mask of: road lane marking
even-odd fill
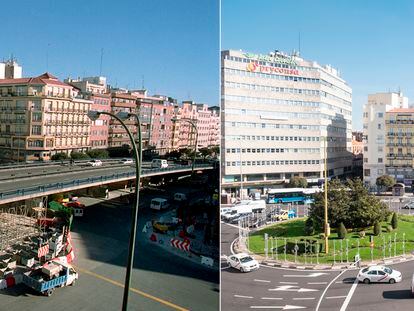
[[[318,311],[321,303],[323,299],[324,296],[331,285],[343,274],[348,270],[343,270],[342,272],[337,275],[339,276],[337,276],[333,279],[332,280],[327,286],[323,292],[320,298],[316,307],[315,311]]]
[[[288,310],[303,309],[307,307],[299,306],[290,305],[286,305],[284,306],[250,306],[250,308],[255,309],[277,309]]]
[[[253,299],[253,297],[251,296],[235,295],[233,296],[237,298],[242,298]]]
[[[339,299],[347,297],[348,296],[342,295],[344,296],[335,296],[325,297],[325,299]]]
[[[152,295],[144,292],[140,290],[130,287],[130,291],[160,303],[170,307],[176,310],[185,311],[189,311],[191,310],[182,307],[170,302]],[[74,266],[76,270],[94,277],[105,281],[119,287],[124,288],[124,284],[122,284],[118,282],[106,277],[85,269],[75,266]]]
[[[298,284],[298,282],[278,282],[281,284]]]
[[[254,279],[255,282],[260,282],[269,283],[272,282],[268,280]]]
[[[225,224],[232,227],[239,229],[242,228],[236,225],[231,224],[221,221],[221,224]]]
[[[299,293],[304,292],[320,291],[317,289],[299,288],[297,287],[299,286],[285,285],[281,285],[276,288],[267,289],[270,291],[294,291]]]
[[[309,282],[306,284],[313,285],[318,285],[327,284],[327,282]]]
[[[329,273],[317,272],[315,273],[314,273],[303,275],[296,274],[292,275],[283,275],[283,277],[318,277],[324,275],[329,275]]]
[[[261,299],[266,300],[283,300],[283,298],[275,297],[261,297]]]
[[[313,300],[317,298],[314,297],[303,297],[299,298],[293,298],[293,300]]]
[[[359,282],[357,278],[356,278],[343,304],[340,310],[341,311],[345,311],[349,303],[356,288]]]

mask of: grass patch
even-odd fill
[[[267,233],[271,238],[268,243],[268,257],[281,260],[292,261],[303,263],[328,263],[353,261],[355,255],[359,252],[362,260],[367,261],[392,257],[396,255],[409,254],[414,250],[414,216],[404,215],[399,215],[398,220],[398,228],[391,232],[387,232],[387,228],[390,224],[391,218],[386,222],[381,223],[382,233],[378,236],[374,236],[372,227],[365,229],[366,236],[362,238],[359,237],[358,231],[349,232],[344,240],[340,240],[337,233],[332,229],[329,239],[329,253],[325,255],[323,246],[324,240],[320,238],[320,232],[310,236],[305,236],[304,230],[305,218],[292,220],[277,224],[254,233],[249,238],[249,250],[257,254],[264,255],[265,251],[264,233]],[[309,241],[313,242],[314,246],[310,247],[308,242],[305,254],[305,241]],[[295,257],[294,253],[295,245],[299,246],[298,255]],[[370,241],[373,237],[374,246],[371,253]],[[348,259],[345,253],[348,247]]]

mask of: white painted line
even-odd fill
[[[266,300],[283,300],[283,298],[271,297],[261,297],[261,299]]]
[[[355,280],[345,300],[340,310],[341,311],[345,311],[351,299],[354,292],[355,291],[359,281],[358,280],[356,277]]]
[[[309,282],[306,284],[312,285],[316,285],[327,284],[327,282]]]
[[[291,268],[279,267],[271,266],[263,264],[260,264],[261,267],[265,267],[265,268],[281,270],[290,271],[294,271],[298,272],[299,271],[303,271],[303,269]],[[314,271],[327,271],[327,269],[314,269],[316,270],[311,270]],[[347,269],[350,270],[360,270],[359,268],[355,268],[353,269]]]
[[[335,296],[325,297],[325,299],[341,299],[346,297],[348,297],[344,295],[342,296]]]
[[[242,298],[253,299],[253,297],[251,296],[235,295],[233,296],[237,298]]]
[[[337,281],[334,283],[339,284],[345,283],[342,281]]]
[[[235,241],[234,239],[230,246],[230,250],[233,256],[234,254],[235,256],[235,252],[233,250],[234,243],[240,238],[236,238]]]
[[[266,280],[254,279],[255,282],[259,282],[270,283],[271,281]]]
[[[250,306],[251,309],[276,309],[289,310],[302,309],[307,308],[302,306],[284,305],[286,306]]]
[[[298,284],[298,282],[278,282],[281,284],[294,284],[292,285],[297,284]]]
[[[303,297],[299,298],[293,298],[293,300],[312,300],[317,298],[314,297]]]
[[[320,298],[316,307],[315,311],[318,311],[321,303],[323,299],[324,296],[329,288],[341,275],[347,271],[348,270],[343,270],[342,272],[337,275],[339,276],[337,276],[333,279],[332,280],[327,286],[323,292]]]
[[[240,227],[236,225],[230,224],[225,222],[221,222],[221,224],[226,224],[227,225],[235,228],[240,229]]]
[[[313,273],[312,273],[304,275],[295,274],[293,275],[283,275],[283,277],[298,277],[302,278],[309,277],[318,277],[324,275],[329,275],[329,273],[317,272]]]

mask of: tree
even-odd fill
[[[394,230],[397,229],[398,225],[398,218],[396,213],[394,212],[392,216],[391,223],[391,225]]]
[[[390,213],[387,206],[373,195],[369,194],[367,190],[360,179],[352,180],[348,180],[344,183],[340,182],[337,178],[328,182],[328,219],[331,226],[336,228],[342,222],[346,228],[363,228],[371,226],[377,221],[380,222],[386,220]],[[320,192],[315,195],[315,201],[310,210],[309,214],[319,228],[323,228],[324,218],[324,193]]]
[[[374,223],[373,232],[375,236],[376,236],[380,235],[382,230],[381,225],[378,221]]]
[[[77,160],[88,159],[90,158],[88,154],[80,152],[73,152],[71,153],[71,157],[73,160]]]
[[[297,176],[295,176],[291,178],[289,182],[288,187],[295,188],[306,188],[307,186],[307,182],[306,178],[301,177]]]
[[[382,175],[376,179],[376,184],[381,190],[386,189],[393,186],[395,184],[395,180],[392,176],[386,175]]]
[[[342,222],[339,224],[338,231],[338,236],[340,239],[344,239],[346,236],[347,232],[346,228]]]
[[[218,146],[212,146],[211,149],[213,156],[216,157],[219,155],[220,151],[220,146],[216,145]]]
[[[93,150],[89,150],[85,153],[91,158],[95,158],[104,159],[109,157],[109,154],[107,150],[103,149],[91,149]]]
[[[314,231],[314,226],[312,218],[308,217],[306,221],[305,220],[304,232],[305,230],[305,235],[309,236],[313,235],[315,230]]]
[[[199,149],[200,154],[203,158],[204,160],[208,155],[209,157],[212,153],[212,150],[210,148],[204,147]]]
[[[51,160],[64,160],[68,159],[68,155],[65,153],[58,153],[54,154],[51,158]]]

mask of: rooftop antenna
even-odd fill
[[[142,90],[145,90],[145,77],[146,76],[142,75]]]
[[[298,56],[300,56],[301,52],[301,34],[299,30],[298,43]]]
[[[102,68],[103,56],[104,50],[105,49],[101,48],[100,63],[99,76],[103,75],[102,74]]]

